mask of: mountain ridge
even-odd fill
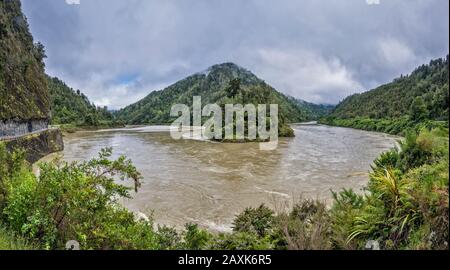
[[[175,104],[184,104],[191,105],[193,95],[202,96],[202,101],[204,104],[226,102],[227,94],[225,90],[231,81],[238,79],[240,82],[241,91],[239,95],[246,95],[251,96],[248,101],[269,101],[264,99],[264,94],[271,96],[271,100],[277,102],[281,108],[281,112],[288,122],[299,122],[317,119],[311,115],[311,111],[318,110],[310,103],[304,102],[303,104],[296,99],[288,96],[278,91],[263,80],[259,78],[249,70],[231,62],[222,63],[214,65],[200,72],[197,72],[183,79],[176,82],[161,90],[151,92],[144,98],[119,110],[117,114],[118,118],[130,124],[160,124],[170,122],[169,112],[170,108],[166,103]],[[315,114],[322,114],[319,111]]]

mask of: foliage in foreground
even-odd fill
[[[0,250],[32,250],[37,248],[34,245],[20,237],[18,237],[13,233],[1,227],[1,224],[0,226]]]
[[[311,200],[300,201],[287,213],[276,213],[264,205],[256,208],[249,208],[235,218],[232,233],[212,233],[188,223],[183,231],[164,226],[154,226],[153,222],[136,219],[135,215],[118,204],[119,198],[130,198],[130,189],[118,184],[118,180],[132,179],[139,188],[140,175],[130,161],[123,157],[110,161],[111,149],[102,150],[98,158],[83,163],[72,163],[42,164],[40,177],[34,176],[23,162],[23,154],[19,152],[10,154],[0,145],[0,216],[2,227],[0,241],[11,243],[12,236],[37,244],[36,248],[47,249],[64,249],[66,241],[75,239],[80,242],[82,249],[187,249],[191,250],[208,249],[231,250],[302,249],[364,249],[369,240],[377,241],[382,249],[448,249],[448,213],[449,209],[448,178],[449,155],[448,150],[448,129],[424,129],[420,133],[410,132],[398,149],[394,149],[381,155],[374,163],[366,193],[362,196],[348,189],[334,195],[334,202],[330,209],[320,202]],[[24,245],[7,245],[2,248],[21,249]],[[9,232],[6,239],[4,230]]]

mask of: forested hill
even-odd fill
[[[381,118],[395,118],[409,115],[411,111],[411,106],[416,98],[419,97],[423,100],[427,110],[426,118],[437,120],[448,120],[449,76],[449,56],[444,59],[439,59],[431,61],[428,65],[423,65],[419,67],[409,75],[398,78],[392,82],[381,86],[375,89],[362,94],[356,94],[347,98],[337,106],[332,115],[336,117],[342,118],[365,117],[378,119]]]
[[[66,85],[64,82],[57,78],[52,78],[47,76],[48,83],[48,87],[50,91],[51,99],[51,123],[55,125],[68,124],[76,126],[92,126],[109,125],[112,120],[113,122],[113,116],[106,107],[98,107],[93,103],[91,103],[87,97],[79,90],[75,90]]]
[[[212,66],[204,72],[195,74],[172,85],[163,90],[150,93],[146,98],[119,111],[117,115],[118,118],[130,124],[152,124],[167,123],[171,122],[170,113],[171,106],[174,104],[183,104],[192,105],[192,100],[193,96],[201,96],[203,104],[213,103],[222,104],[229,102],[235,104],[239,103],[252,104],[260,103],[265,104],[270,103],[275,104],[279,104],[280,113],[286,122],[299,122],[313,120],[323,115],[324,111],[322,107],[304,102],[300,102],[279,92],[249,71],[232,63],[225,63],[218,65]]]
[[[332,112],[335,107],[335,105],[325,104],[316,104],[304,101],[304,100],[297,99],[290,97],[294,99],[298,106],[305,108],[311,120],[316,120],[320,119],[320,118],[328,115]]]
[[[326,124],[357,128],[361,129],[385,132],[393,134],[401,134],[405,129],[423,125],[433,126],[438,125],[448,126],[449,108],[449,57],[447,54],[446,58],[442,58],[431,61],[429,64],[420,66],[410,74],[396,79],[392,82],[381,86],[373,90],[360,94],[356,94],[349,97],[342,101],[333,111],[330,115],[322,119],[321,122]]]
[[[43,59],[45,56],[44,48],[40,43],[34,44],[32,35],[30,33],[27,21],[21,10],[21,4],[19,0],[10,0],[6,1],[2,0],[0,3],[0,120],[16,120],[45,119],[49,117],[50,102],[46,78],[44,72],[44,66]]]

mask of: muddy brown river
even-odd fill
[[[297,137],[281,140],[277,149],[273,151],[260,151],[258,143],[229,144],[190,140],[172,140],[168,127],[156,126],[87,132],[79,132],[65,136],[65,149],[62,154],[64,159],[68,161],[85,160],[95,156],[103,147],[113,147],[114,157],[125,155],[132,159],[144,178],[142,187],[133,199],[121,202],[131,210],[153,216],[155,222],[181,228],[185,223],[193,222],[210,229],[220,231],[230,230],[233,217],[249,206],[257,206],[263,203],[277,210],[282,210],[301,198],[315,198],[330,202],[331,198],[331,190],[338,191],[344,188],[351,188],[360,192],[366,186],[371,163],[380,153],[394,147],[398,138],[389,135],[358,130],[317,125],[293,125]]]

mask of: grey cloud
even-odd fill
[[[84,0],[78,5],[67,5],[64,0],[22,0],[34,36],[46,45],[48,57],[46,64],[48,73],[59,77],[75,88],[81,88],[94,102],[116,108],[122,107],[143,97],[151,91],[159,89],[216,63],[232,61],[251,70],[282,92],[313,102],[336,103],[348,94],[366,90],[409,72],[416,66],[426,62],[433,58],[445,56],[449,51],[448,0],[396,0],[382,1],[377,5],[368,5],[365,0],[318,1],[314,0],[283,0],[279,1],[259,0],[240,1],[236,0],[221,0],[217,1],[199,0],[184,1],[178,0]],[[120,82],[120,78],[134,74],[133,81]]]

